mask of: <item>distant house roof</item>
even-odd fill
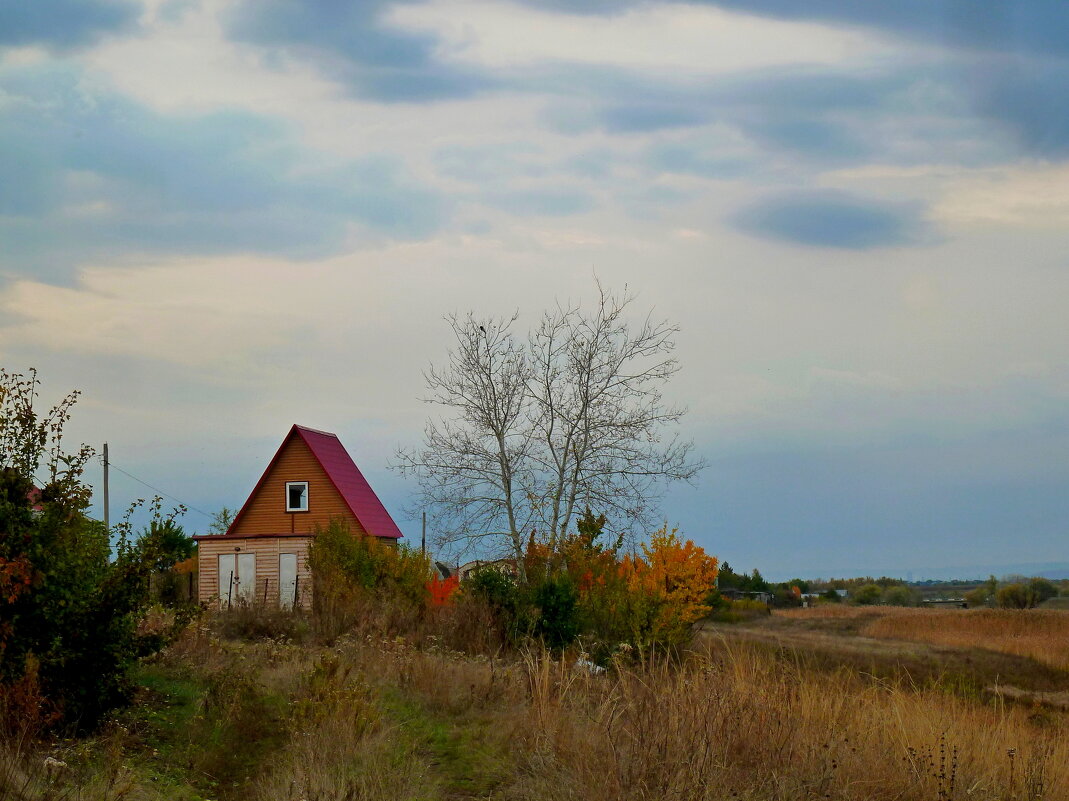
[[[27,493],[27,501],[30,505],[32,511],[43,511],[43,505],[41,499],[42,492],[41,489],[34,485]]]
[[[455,574],[462,580],[467,578],[476,571],[485,568],[492,568],[500,572],[515,575],[516,569],[516,560],[509,558],[503,558],[494,560],[476,560],[470,561],[456,568]]]
[[[336,435],[295,424],[287,435],[248,499],[229,527],[228,532],[232,531],[243,516],[280,455],[293,436],[299,436],[307,446],[364,530],[371,536],[398,539],[403,535]]]

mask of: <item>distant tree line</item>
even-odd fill
[[[718,583],[720,592],[731,590],[747,593],[769,593],[775,606],[789,606],[802,604],[802,595],[815,596],[822,602],[838,603],[842,602],[859,605],[916,606],[931,598],[933,591],[940,590],[939,596],[960,598],[971,607],[986,606],[1013,609],[1033,608],[1056,596],[1069,597],[1069,580],[1055,582],[1046,578],[1011,575],[999,580],[993,575],[983,582],[959,580],[911,582],[887,576],[874,577],[870,576],[806,580],[795,578],[785,582],[768,582],[756,568],[749,572],[736,572],[726,560],[721,564]]]

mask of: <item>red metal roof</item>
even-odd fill
[[[301,436],[365,531],[373,536],[400,539],[403,535],[336,435],[301,426],[295,425],[293,429]]]
[[[241,538],[258,535],[230,535],[271,471],[272,467],[294,435],[301,437],[364,530],[371,536],[398,539],[403,535],[385,508],[335,434],[294,424],[244,505],[232,522],[225,536]],[[207,534],[194,539],[212,539]],[[279,534],[262,536],[293,536]]]

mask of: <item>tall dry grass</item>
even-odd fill
[[[960,648],[982,648],[1030,658],[1058,668],[1069,668],[1069,612],[1058,610],[996,610],[988,609],[966,610],[919,610],[897,611],[875,617],[860,630],[864,636],[915,641]]]
[[[621,670],[614,679],[584,675],[545,658],[528,660],[530,700],[521,733],[525,746],[523,769],[508,796],[521,799],[677,799],[681,801],[734,798],[767,801],[826,798],[844,801],[1062,799],[1069,797],[1069,741],[1064,719],[1037,728],[1025,710],[983,706],[934,691],[924,692],[873,682],[853,674],[816,674],[758,647],[748,645],[695,656],[679,669],[663,662]]]
[[[186,744],[174,746],[198,776],[218,771],[215,799],[342,799],[492,798],[516,800],[637,801],[641,799],[771,801],[824,798],[839,801],[1059,801],[1069,798],[1069,716],[872,678],[851,669],[810,669],[805,656],[758,643],[705,639],[700,650],[674,660],[654,659],[596,674],[539,649],[504,657],[472,656],[424,627],[410,636],[396,635],[388,625],[369,626],[322,644],[297,644],[287,638],[234,641],[207,622],[190,629],[157,663],[171,673],[192,676],[203,690]],[[8,777],[28,791],[13,798],[161,798],[144,766],[158,764],[143,750],[148,728],[98,741],[115,751],[114,758],[85,764],[115,767],[82,774],[72,760],[70,776],[56,781],[40,774],[40,751],[6,767]],[[227,765],[244,759],[243,772],[230,775]],[[5,751],[0,747],[0,779],[5,772]],[[269,728],[263,715],[278,717]]]
[[[829,619],[870,618],[882,616],[888,614],[891,607],[875,606],[858,606],[835,603],[823,603],[809,608],[797,608],[777,609],[774,614],[778,617],[782,617],[798,619]],[[912,608],[904,607],[895,607],[894,610],[899,613],[907,614],[916,610]]]
[[[419,727],[428,721],[458,730],[461,742],[478,726],[481,747],[498,751],[492,797],[597,801],[644,799],[772,801],[825,798],[845,801],[1059,801],[1069,797],[1069,718],[1060,713],[954,696],[939,690],[877,680],[849,670],[810,670],[802,658],[759,644],[714,642],[681,662],[652,661],[596,675],[538,650],[516,658],[472,657],[425,630],[406,638],[377,625],[333,641],[330,650],[265,643],[250,644],[240,661],[256,666],[258,681],[292,698],[290,736],[249,790],[256,799],[296,797],[326,799],[447,797],[450,781],[419,739]],[[962,618],[954,611],[856,612],[872,625],[889,616],[909,619]],[[390,706],[400,699],[413,717],[398,717]]]
[[[251,787],[250,798],[266,801],[288,798],[311,799],[398,799],[435,797],[436,786],[416,751],[413,743],[402,736],[398,726],[384,718],[378,706],[376,694],[353,662],[341,660],[336,654],[329,654],[308,673],[295,678],[300,687],[291,700],[292,712],[288,740]]]

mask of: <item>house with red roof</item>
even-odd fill
[[[357,536],[371,536],[394,545],[403,535],[336,435],[294,424],[225,534],[198,536],[199,583],[198,594],[201,601],[217,600],[223,608],[238,602],[309,606],[311,599],[311,576],[306,560],[308,546],[317,529],[340,517]]]

